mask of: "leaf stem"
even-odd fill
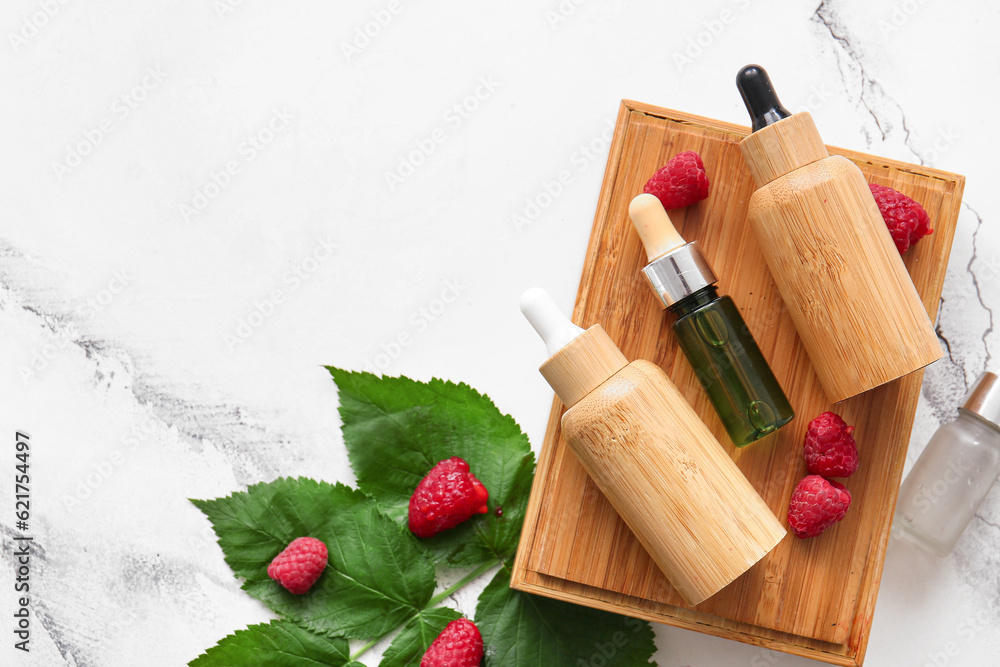
[[[349,661],[354,661],[373,647],[380,639],[373,639],[349,656]]]
[[[490,561],[482,564],[463,577],[457,582],[429,600],[421,611],[433,608],[434,607],[453,593],[462,588],[498,564],[498,563]],[[382,638],[375,638],[350,655],[349,661],[354,661],[371,649]],[[504,565],[503,561],[500,561],[498,565]]]
[[[457,582],[429,600],[424,609],[432,608],[448,597],[458,590],[462,588],[498,564],[494,561],[490,561],[482,564],[474,570],[470,572]]]

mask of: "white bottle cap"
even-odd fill
[[[520,308],[522,313],[545,343],[547,352],[550,357],[575,339],[585,331],[574,323],[564,314],[546,290],[537,287],[526,290],[522,295],[520,301]]]
[[[520,307],[522,312],[546,344],[549,357],[538,369],[568,409],[627,365],[628,361],[599,323],[585,330],[574,324],[557,306],[546,290],[532,287],[521,296]]]

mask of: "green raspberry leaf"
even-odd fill
[[[316,667],[320,666],[343,667],[350,661],[348,641],[342,638],[330,638],[312,632],[294,623],[286,621],[273,621],[268,624],[254,625],[226,637],[188,664],[192,667],[230,667],[235,664],[244,667]]]
[[[375,502],[360,492],[343,485],[332,485],[311,480],[282,478],[272,482],[257,484],[223,499],[191,501],[211,519],[227,562],[236,576],[244,578],[243,588],[275,611],[321,634],[363,639],[383,636],[420,611],[431,597],[436,584],[434,566],[411,534],[379,512]],[[329,551],[328,567],[308,593],[296,596],[268,577],[267,566],[295,537],[310,536],[323,540]]]
[[[576,667],[581,664],[599,664],[608,667],[628,667],[649,666],[656,650],[652,628],[644,621],[521,592],[510,588],[510,569],[503,567],[480,595],[475,621],[483,637],[485,648],[483,667],[524,667],[542,665],[549,667]]]
[[[471,566],[509,556],[517,546],[536,463],[527,438],[512,417],[502,414],[488,397],[465,385],[434,379],[426,384],[403,377],[379,377],[366,372],[353,372],[327,366],[338,388],[344,439],[359,488],[375,498],[382,510],[406,528],[409,499],[417,485],[437,462],[453,456],[462,457],[489,492],[489,511],[435,537],[419,541],[437,558],[455,566]],[[502,508],[502,517],[495,513]]]
[[[462,617],[461,613],[452,609],[442,607],[421,612],[408,623],[393,640],[391,644],[384,652],[379,667],[405,667],[419,664],[421,658],[434,640],[446,626],[450,622]]]

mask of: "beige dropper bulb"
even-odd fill
[[[686,242],[675,229],[667,213],[659,199],[651,194],[641,194],[632,199],[629,206],[629,215],[633,224],[639,235],[646,250],[648,261],[652,261],[662,255],[686,244]]]

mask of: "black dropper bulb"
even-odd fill
[[[781,105],[766,71],[758,65],[747,65],[740,70],[736,78],[736,84],[752,120],[752,130],[757,131],[782,119],[789,117],[791,113]]]

